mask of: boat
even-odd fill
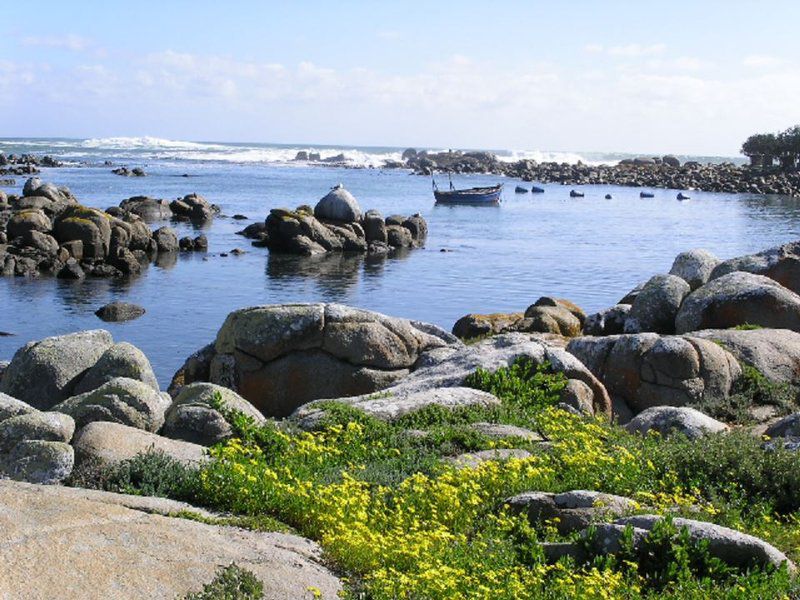
[[[686,195],[681,192],[680,191],[677,195],[677,200],[681,201],[690,200],[690,197]]]
[[[454,204],[477,205],[497,205],[500,203],[503,184],[489,187],[480,187],[465,189],[455,189],[450,180],[450,189],[446,191],[440,191],[434,180],[433,183],[433,192],[437,204]]]

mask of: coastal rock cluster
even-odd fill
[[[0,271],[3,275],[30,276],[46,274],[68,279],[81,279],[87,276],[114,277],[137,275],[149,262],[182,249],[202,250],[208,248],[205,236],[180,240],[172,228],[164,227],[151,231],[146,222],[152,219],[168,218],[205,223],[219,212],[219,208],[193,193],[171,203],[140,197],[123,201],[119,206],[103,211],[81,205],[68,189],[32,178],[27,180],[20,195],[7,195],[0,190]]]
[[[542,183],[556,183],[566,185],[614,185],[636,187],[662,188],[732,193],[777,194],[800,196],[800,172],[755,168],[728,163],[703,165],[692,160],[682,164],[675,156],[667,155],[662,157],[627,159],[615,165],[596,165],[538,162],[533,160],[501,161],[493,153],[452,151],[437,153],[408,149],[403,154],[403,161],[388,163],[385,168],[409,168],[419,175],[430,175],[436,172],[469,173],[490,173]]]
[[[272,209],[264,222],[252,224],[239,233],[254,240],[253,245],[267,247],[272,251],[312,256],[335,252],[352,252],[376,254],[386,254],[398,248],[411,248],[423,246],[427,237],[427,222],[418,214],[408,217],[393,215],[385,218],[376,210],[362,211],[357,201],[350,193],[340,185],[334,188],[312,208],[306,205],[291,210],[282,208]]]
[[[670,274],[656,275],[627,294],[617,305],[588,316],[568,301],[544,296],[522,313],[470,314],[458,319],[452,334],[467,340],[519,331],[560,338],[567,351],[577,357],[605,386],[614,403],[613,412],[623,422],[652,407],[682,407],[703,402],[724,402],[734,394],[745,365],[753,366],[773,382],[800,384],[800,243],[795,242],[754,254],[721,261],[705,250],[686,251],[675,258]]]
[[[36,174],[40,171],[38,167],[60,167],[64,165],[61,162],[49,155],[45,155],[40,157],[30,154],[11,154],[7,155],[0,151],[0,176],[5,175],[16,175],[20,176]]]

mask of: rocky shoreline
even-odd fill
[[[346,558],[331,541],[337,525],[311,511],[277,513],[313,538],[317,527],[332,527],[316,541],[249,532],[217,549],[190,540],[196,535],[228,536],[220,515],[188,504],[78,489],[101,485],[120,470],[157,461],[156,472],[200,473],[195,495],[171,494],[213,504],[210,489],[227,494],[216,508],[251,511],[262,505],[245,500],[260,486],[312,504],[339,487],[358,511],[375,510],[352,474],[333,484],[326,470],[322,482],[272,483],[293,468],[292,452],[300,452],[302,469],[358,449],[360,430],[370,428],[407,452],[429,452],[432,444],[445,474],[412,475],[410,481],[424,488],[431,477],[448,477],[447,489],[482,485],[480,477],[510,478],[484,510],[496,511],[499,500],[507,519],[519,518],[535,528],[551,523],[556,541],[534,541],[543,566],[569,557],[573,568],[622,553],[621,536],[634,534],[625,558],[645,568],[649,548],[663,518],[703,545],[716,560],[732,569],[796,569],[788,556],[765,539],[726,527],[713,512],[682,505],[681,495],[630,497],[599,479],[595,489],[542,489],[546,464],[569,471],[585,452],[592,463],[610,435],[608,470],[638,459],[620,445],[643,444],[642,453],[677,436],[683,454],[694,452],[692,444],[751,443],[748,451],[795,462],[800,442],[800,241],[722,262],[701,249],[679,254],[669,274],[656,275],[624,296],[619,304],[591,316],[567,300],[544,296],[519,314],[467,315],[453,326],[453,335],[433,325],[336,304],[283,304],[244,308],[230,313],[212,342],[188,358],[163,392],[145,354],[103,330],[83,331],[27,343],[0,370],[0,480],[0,506],[13,506],[32,523],[50,523],[57,512],[192,513],[202,527],[139,516],[126,527],[81,528],[82,544],[125,542],[125,576],[100,552],[90,558],[111,572],[96,584],[101,590],[128,580],[140,594],[150,552],[180,548],[207,580],[213,566],[228,558],[255,564],[253,549],[283,547],[273,568],[293,574],[299,560],[293,549],[305,543],[299,581],[320,591],[315,597],[334,598],[344,584],[321,560]],[[528,388],[507,386],[527,372],[536,391],[549,399],[530,422],[503,416]],[[65,576],[62,563],[3,554],[17,587],[32,567],[53,583]],[[295,585],[258,570],[277,598],[298,598]],[[162,574],[172,597],[192,585],[182,573]],[[287,456],[272,472],[258,443]],[[757,376],[761,392],[743,397],[744,383]],[[509,484],[517,472],[530,466],[529,483]],[[77,531],[58,535],[59,544],[77,544]],[[19,527],[0,520],[3,541]],[[728,404],[745,401],[742,415],[726,412]],[[462,427],[439,447],[444,427]],[[382,444],[368,437],[369,455],[381,452]],[[26,538],[42,533],[36,524],[27,526]],[[403,494],[406,483],[379,492]],[[174,536],[164,538],[159,527],[173,527]],[[766,393],[782,389],[780,403]],[[753,454],[754,465],[771,464]],[[449,413],[467,421],[448,422]],[[486,383],[497,375],[498,387]]]

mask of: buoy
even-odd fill
[[[681,192],[680,191],[677,195],[677,199],[681,201],[688,200],[690,199],[690,197],[685,195]]]
[[[546,191],[542,188],[537,186],[532,186],[531,191],[533,193],[543,193]]]
[[[605,195],[605,199],[609,200],[612,199],[612,195],[610,193]]]
[[[640,198],[653,198],[654,196],[654,194],[649,192],[640,192]]]
[[[584,197],[584,193],[576,191],[577,190],[571,190],[570,193],[570,197],[575,198],[580,198]]]

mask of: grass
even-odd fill
[[[630,548],[615,556],[590,556],[585,560],[563,559],[554,565],[546,562],[539,542],[574,540],[558,536],[546,523],[529,523],[525,516],[506,512],[503,500],[522,491],[560,492],[580,488],[624,495],[639,501],[643,511],[708,520],[762,537],[796,558],[800,551],[800,455],[781,448],[765,452],[760,441],[742,432],[709,436],[696,442],[680,436],[633,435],[605,421],[583,418],[555,408],[565,381],[563,376],[523,361],[493,373],[480,371],[468,378],[467,384],[495,393],[501,400],[500,407],[469,407],[451,411],[433,406],[386,424],[350,406],[324,402],[325,415],[315,432],[306,432],[272,422],[260,425],[218,403],[237,436],[211,449],[212,460],[195,471],[176,475],[177,483],[171,486],[158,471],[171,468],[153,457],[141,458],[100,478],[105,488],[157,492],[231,514],[236,524],[267,529],[284,523],[320,543],[329,561],[346,576],[349,598],[369,599],[666,598],[788,598],[800,595],[800,588],[783,569],[738,571],[711,559],[703,545],[695,543],[668,521],[653,530],[640,553]],[[508,446],[530,449],[531,458],[485,462],[473,468],[457,469],[442,459],[461,452]],[[469,426],[478,421],[513,424],[538,432],[549,442],[545,448],[534,442],[489,439]],[[751,372],[747,392],[754,398],[774,394]],[[422,430],[421,436],[408,435],[407,429]]]

